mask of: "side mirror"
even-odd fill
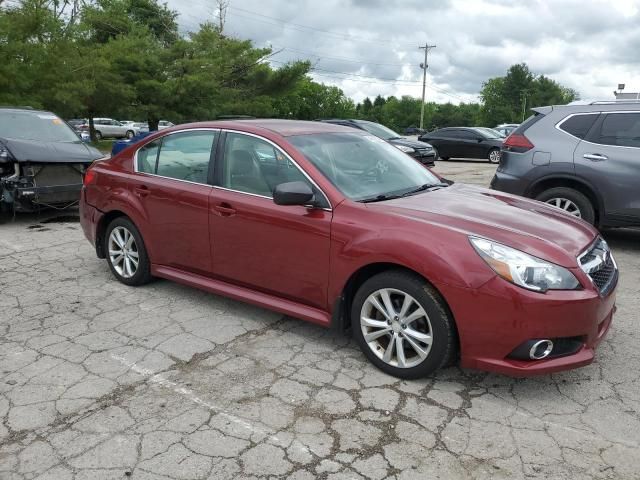
[[[275,187],[273,194],[273,200],[276,205],[307,205],[312,203],[314,196],[313,192],[307,183],[300,181],[281,183]]]

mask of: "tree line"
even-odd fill
[[[180,34],[177,23],[178,13],[155,0],[23,0],[7,3],[0,0],[0,105],[29,106],[51,110],[65,118],[106,116],[147,121],[153,130],[161,118],[177,123],[213,119],[227,115],[305,119],[332,118],[360,118],[380,122],[398,131],[419,124],[421,101],[410,96],[366,99],[357,104],[336,87],[316,82],[310,76],[312,63],[298,60],[274,69],[268,61],[273,52],[270,48],[257,48],[249,41],[223,35],[218,25],[204,21],[195,32]],[[489,79],[482,87],[479,103],[446,104],[426,103],[425,124],[428,128],[455,125],[494,125],[501,122],[520,121],[522,108],[553,103],[566,103],[576,97],[576,93],[543,76],[536,76],[524,64],[511,66],[506,76]]]

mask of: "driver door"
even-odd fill
[[[209,217],[213,273],[220,279],[326,310],[327,306],[327,286],[329,271],[330,232],[332,216],[332,209],[310,208],[303,206],[280,206],[273,203],[272,192],[277,184],[299,180],[308,182],[317,195],[325,196],[310,181],[290,157],[275,145],[263,138],[247,134],[226,132],[222,157],[216,164],[216,186],[211,192]]]

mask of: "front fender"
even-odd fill
[[[417,232],[414,224],[394,223],[388,226],[367,228],[361,226],[368,215],[361,212],[357,228],[355,222],[340,222],[340,216],[335,215],[332,231],[331,260],[331,279],[329,287],[329,302],[334,301],[341,296],[350,278],[365,267],[376,264],[393,264],[413,271],[424,277],[439,290],[446,286],[475,289],[489,281],[495,274],[478,255],[470,244],[467,235],[434,224]]]

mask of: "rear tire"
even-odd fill
[[[126,133],[126,138],[129,139],[133,138],[135,136],[135,132],[130,130],[129,129]]]
[[[117,280],[124,284],[131,286],[138,286],[148,283],[152,278],[150,271],[150,261],[140,232],[130,219],[126,217],[117,217],[106,228],[103,247],[109,267]]]
[[[370,278],[360,287],[355,296],[351,308],[351,323],[354,337],[365,355],[376,367],[388,374],[401,378],[410,379],[423,377],[450,363],[455,358],[457,338],[454,322],[438,292],[422,278],[415,274],[400,270],[392,270],[381,273]],[[387,304],[391,305],[391,311],[387,308]]]
[[[547,190],[539,194],[536,199],[561,209],[595,226],[595,212],[594,207],[590,200],[582,193],[574,189],[567,187],[556,187]]]
[[[501,156],[500,149],[496,148],[492,148],[492,149],[488,151],[487,158],[491,164],[499,164],[500,162]]]

